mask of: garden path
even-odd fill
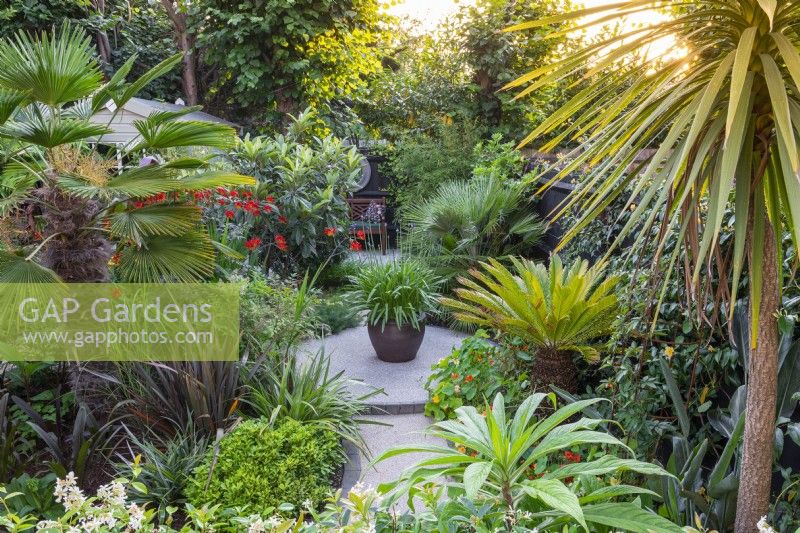
[[[348,377],[362,382],[352,384],[353,393],[362,394],[375,387],[384,389],[384,394],[370,398],[368,402],[372,408],[370,419],[383,425],[362,425],[362,434],[373,456],[377,456],[389,448],[405,444],[415,444],[436,442],[421,435],[432,421],[423,414],[427,395],[424,385],[431,371],[431,367],[460,344],[467,334],[433,326],[427,326],[425,337],[416,359],[410,362],[393,364],[380,361],[376,356],[369,340],[366,328],[362,326],[346,330],[335,335],[309,341],[300,346],[300,354],[310,358],[323,349],[330,357],[332,374],[343,370]],[[420,453],[396,457],[372,467],[369,459],[351,449],[351,462],[346,468],[343,490],[348,491],[359,478],[363,484],[374,486],[397,478],[403,470],[422,459]],[[404,503],[398,506],[398,512],[405,509]]]

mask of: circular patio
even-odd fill
[[[412,361],[404,363],[386,363],[377,358],[369,339],[366,326],[360,326],[320,339],[311,340],[302,344],[298,350],[303,357],[314,357],[321,349],[330,356],[332,374],[342,371],[351,379],[363,381],[363,384],[353,382],[352,387],[353,393],[364,394],[370,391],[373,387],[383,389],[384,393],[370,398],[368,403],[372,406],[375,414],[406,414],[423,412],[427,397],[424,384],[431,372],[431,366],[450,353],[468,334],[439,327],[427,326],[424,340],[416,358]]]

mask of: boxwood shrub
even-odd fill
[[[302,424],[289,418],[274,427],[262,418],[243,422],[220,441],[218,454],[211,446],[200,466],[196,468],[186,491],[188,501],[197,506],[207,503],[220,504],[225,507],[250,505],[253,510],[275,507],[283,503],[292,503],[298,511],[308,499],[318,507],[329,494],[333,477],[342,462],[342,450],[337,434],[316,425]],[[209,479],[209,470],[213,464],[213,470]]]

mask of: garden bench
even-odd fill
[[[350,214],[350,222],[349,234],[354,236],[361,230],[367,235],[378,235],[382,254],[386,255],[388,243],[388,235],[386,219],[386,204],[384,198],[349,198],[347,201],[349,206]]]

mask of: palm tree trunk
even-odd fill
[[[748,378],[745,421],[743,457],[738,495],[735,529],[736,533],[749,533],[757,531],[756,525],[759,519],[767,514],[769,506],[776,412],[779,335],[776,314],[781,305],[780,296],[781,281],[778,277],[775,231],[765,213],[763,280],[761,292],[761,309],[758,324],[758,335],[755,348],[751,352],[748,362]],[[753,267],[751,255],[751,272]]]
[[[549,391],[549,386],[554,385],[569,392],[573,393],[577,392],[578,386],[577,368],[570,352],[560,350],[543,348],[536,352],[531,371],[531,378],[538,386]]]

